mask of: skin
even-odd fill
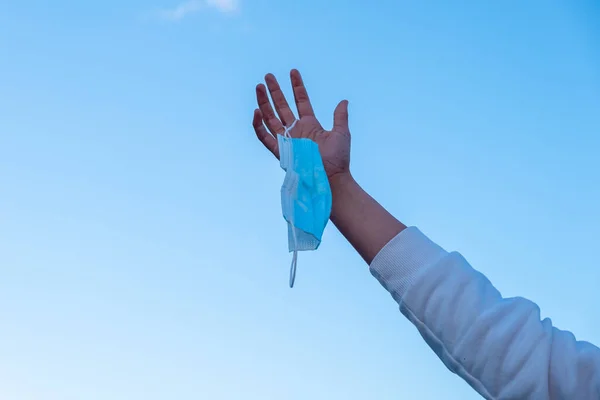
[[[298,118],[294,114],[281,90],[278,82],[272,74],[267,74],[265,78],[266,86],[262,83],[256,86],[257,103],[259,108],[254,111],[253,126],[259,140],[277,159],[279,156],[276,135],[285,133],[285,126],[291,126],[294,121],[298,119],[290,134],[293,138],[309,138],[317,143],[329,181],[333,196],[331,220],[338,229],[369,265],[374,258],[386,244],[406,227],[360,187],[353,177],[350,170],[350,158],[351,136],[348,123],[348,100],[341,101],[334,110],[333,125],[332,130],[325,130],[315,116],[306,88],[299,72],[293,69],[290,76]]]

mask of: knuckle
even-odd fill
[[[304,102],[308,101],[308,95],[306,91],[306,90],[301,89],[299,90],[298,90],[296,95],[299,102]]]

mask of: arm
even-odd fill
[[[447,252],[432,242],[414,227],[407,228],[373,199],[347,174],[331,180],[334,201],[331,219],[341,232],[368,263],[373,274],[399,304],[401,312],[415,325],[424,339],[450,370],[460,376],[486,399],[600,399],[600,349],[587,342],[577,341],[572,333],[555,329],[548,318],[540,322],[539,306],[523,298],[504,299],[485,276],[473,269],[460,254]]]
[[[370,266],[371,272],[398,303],[401,311],[417,328],[425,340],[450,370],[460,376],[487,399],[575,399],[579,400],[600,399],[600,349],[586,342],[578,342],[571,333],[553,328],[550,320],[541,321],[537,305],[525,299],[504,299],[485,276],[473,269],[460,254],[446,252],[413,227],[408,228],[391,215],[357,184],[350,173],[350,131],[348,125],[348,101],[340,102],[334,112],[333,129],[325,130],[315,116],[302,78],[297,70],[292,70],[290,75],[299,121],[290,132],[293,137],[311,139],[318,144],[333,194],[331,220]],[[271,106],[266,87],[260,83],[256,89],[258,108],[254,113],[253,125],[257,137],[274,156],[279,157],[276,137],[294,122],[296,118],[273,75],[268,74],[265,78],[275,109]]]
[[[333,199],[332,206],[331,220],[367,263],[371,262],[383,247],[393,238],[407,227],[399,221],[362,189],[348,172],[338,174],[330,178]]]

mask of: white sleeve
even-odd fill
[[[416,228],[411,227],[404,230],[387,244],[374,259],[370,267],[372,273],[400,305],[401,312],[415,325],[426,342],[450,370],[460,376],[486,399],[559,399],[600,400],[600,349],[587,342],[577,341],[572,333],[554,328],[550,319],[540,320],[539,307],[531,301],[521,298],[504,298],[485,276],[472,268],[460,254],[447,252],[431,241]]]

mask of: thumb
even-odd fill
[[[347,133],[349,132],[348,119],[348,101],[343,99],[337,106],[334,111],[334,123],[333,130]]]

